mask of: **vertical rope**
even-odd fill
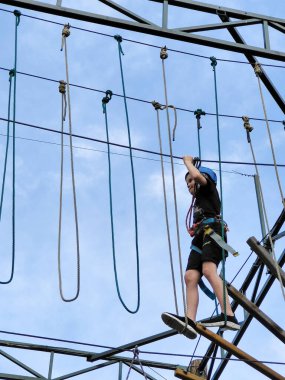
[[[216,71],[217,61],[215,57],[210,57],[211,63],[212,69],[213,67],[214,79],[215,100],[216,112],[217,135],[218,147],[219,169],[219,181],[220,189],[221,209],[221,218],[223,222],[223,195],[222,176],[221,153],[220,132],[219,119],[218,96]],[[225,267],[225,253],[223,248],[222,251],[222,266],[223,288],[223,301],[225,320],[225,325],[227,321],[226,304],[226,300]],[[222,222],[221,224],[221,235],[224,240],[224,226]]]
[[[264,98],[262,90],[260,76],[262,72],[262,70],[260,64],[256,63],[254,68],[256,76],[257,76],[260,95],[266,124],[269,139],[271,148],[272,156],[273,159],[275,172],[278,185],[281,197],[281,200],[284,208],[285,210],[285,201],[282,188],[278,170],[275,153],[273,143],[271,132],[268,119],[267,114]]]
[[[250,145],[250,147],[252,155],[256,173],[259,182],[260,194],[262,206],[264,213],[264,215],[270,246],[276,269],[278,279],[280,283],[281,289],[282,294],[285,301],[285,293],[284,288],[282,284],[282,280],[280,270],[280,268],[278,264],[275,252],[274,245],[270,232],[269,222],[268,219],[263,192],[260,179],[258,167],[256,161],[255,155],[253,147],[251,140],[250,133],[253,129],[249,122],[249,118],[247,116],[243,116],[242,119],[244,123],[244,127],[246,130],[247,136],[247,140]]]
[[[15,132],[16,110],[16,79],[17,67],[18,35],[18,25],[19,27],[21,13],[17,10],[14,11],[15,19],[15,32],[14,55],[14,67],[9,73],[9,88],[8,101],[7,134],[5,155],[3,171],[3,175],[1,191],[0,210],[0,222],[1,222],[3,203],[5,188],[6,173],[10,138],[10,119],[11,105],[12,85],[13,87],[13,105],[12,142],[12,251],[11,270],[9,279],[5,281],[0,281],[0,284],[10,284],[14,276],[15,262]]]
[[[120,301],[123,306],[128,312],[133,314],[137,312],[139,308],[140,302],[140,294],[139,271],[138,260],[137,263],[137,285],[138,293],[137,300],[137,305],[134,310],[128,308],[121,295],[119,284],[117,269],[116,260],[115,236],[114,227],[113,209],[112,184],[112,179],[111,156],[110,147],[109,132],[107,110],[107,104],[111,100],[112,96],[112,91],[108,90],[107,89],[105,97],[104,96],[102,100],[102,105],[103,111],[105,118],[105,123],[107,144],[108,162],[108,171],[109,193],[110,217],[111,225],[112,247],[113,263],[115,279],[117,293]]]
[[[177,244],[178,248],[179,260],[180,273],[182,293],[183,299],[184,312],[187,323],[187,314],[185,297],[184,282],[184,278],[182,262],[182,256],[180,242],[179,222],[177,202],[176,191],[174,164],[172,148],[171,133],[170,122],[170,118],[168,106],[167,84],[166,77],[164,61],[168,56],[166,47],[161,49],[160,56],[162,63],[162,68],[164,88],[165,100],[167,116],[168,135],[171,165],[172,177],[172,183],[174,199],[175,212],[176,226]]]
[[[76,196],[76,190],[74,170],[73,150],[72,135],[71,107],[69,83],[68,63],[67,50],[66,38],[70,35],[70,28],[69,24],[64,26],[62,33],[62,44],[61,51],[64,47],[65,58],[66,78],[66,89],[64,81],[60,81],[59,91],[62,93],[62,120],[61,127],[62,125],[61,144],[61,169],[60,192],[60,202],[59,219],[58,242],[58,263],[59,285],[61,299],[65,302],[71,302],[77,299],[79,295],[80,291],[80,252],[79,235],[78,218]],[[70,160],[72,180],[73,202],[75,226],[76,238],[76,249],[77,271],[77,281],[76,291],[74,296],[70,298],[66,298],[63,293],[62,283],[61,264],[61,236],[62,214],[62,201],[63,179],[63,163],[64,159],[63,148],[63,134],[64,122],[66,114],[66,108],[68,108],[69,126],[69,138],[70,156]],[[67,102],[66,99],[66,91],[67,93]]]
[[[207,114],[201,109],[196,109],[198,110],[194,111],[194,115],[196,116],[197,122],[197,128],[198,146],[199,158],[201,161],[201,150],[200,133],[200,129],[202,128],[200,120],[202,115],[203,115]]]
[[[132,184],[133,190],[134,219],[135,221],[135,244],[136,250],[137,272],[138,295],[137,306],[134,311],[127,310],[132,313],[136,313],[139,309],[140,305],[140,271],[139,254],[138,231],[138,223],[137,208],[136,189],[134,168],[131,137],[128,111],[126,94],[124,76],[122,61],[122,55],[124,55],[121,44],[122,40],[122,36],[116,35],[114,37],[118,43],[118,51],[120,68],[121,78],[123,93],[125,112],[126,117],[127,131],[129,147],[129,153],[131,169]]]
[[[165,178],[164,163],[162,147],[161,130],[160,125],[159,110],[162,110],[166,108],[162,106],[157,102],[153,101],[152,104],[154,107],[156,111],[157,115],[157,126],[159,143],[160,151],[160,157],[162,177],[164,200],[165,218],[166,222],[167,234],[169,253],[170,262],[172,279],[173,290],[176,313],[177,314],[179,314],[178,308],[178,304],[176,286],[173,259],[172,246],[171,242],[169,222],[168,211],[167,198],[166,191]]]

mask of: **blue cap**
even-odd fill
[[[216,184],[217,182],[217,177],[215,173],[212,169],[206,167],[200,166],[199,171],[202,173],[207,174],[212,181]]]

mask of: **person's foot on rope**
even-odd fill
[[[231,330],[236,331],[240,329],[240,326],[235,316],[231,316],[227,315],[226,318],[226,323],[225,320],[225,315],[226,314],[223,313],[219,314],[219,315],[204,319],[198,322],[202,325],[206,327],[220,327],[224,330]]]
[[[171,313],[165,312],[163,313],[162,313],[161,317],[164,323],[171,328],[175,329],[176,330],[180,333],[184,335],[188,338],[191,339],[195,339],[197,336],[197,332],[195,331],[195,327],[196,325],[194,321],[189,318],[187,318],[187,324],[186,322],[186,318]]]

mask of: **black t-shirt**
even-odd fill
[[[193,212],[193,222],[195,223],[201,221],[203,217],[209,218],[214,217],[220,215],[221,204],[218,192],[215,183],[206,175],[208,174],[202,174],[206,179],[208,183],[204,186],[197,184],[197,188],[195,196],[195,200]]]

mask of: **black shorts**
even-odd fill
[[[218,268],[219,263],[223,260],[223,250],[216,242],[211,239],[209,235],[204,236],[203,230],[193,238],[192,243],[192,247],[194,246],[201,250],[201,253],[199,253],[194,249],[192,248],[189,255],[186,271],[192,269],[198,270],[202,275],[202,266],[203,262],[211,262],[215,263]],[[217,223],[209,225],[217,234],[221,235],[221,224]],[[226,258],[228,254],[224,249],[224,257]],[[226,242],[226,233],[224,236]]]

